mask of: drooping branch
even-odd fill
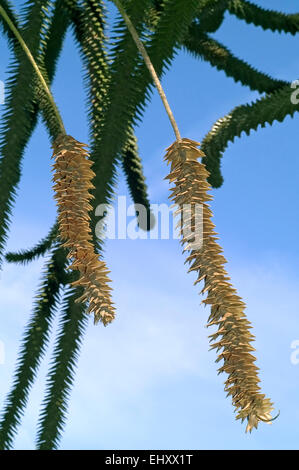
[[[122,167],[126,177],[128,187],[132,198],[136,207],[138,222],[139,226],[144,230],[150,230],[153,226],[155,222],[154,220],[154,216],[151,212],[150,203],[141,160],[138,149],[137,140],[132,130],[131,136],[128,139],[122,151]],[[143,220],[143,214],[138,213],[140,206],[146,210],[146,220]]]
[[[274,31],[296,34],[299,30],[299,13],[290,14],[286,14],[273,10],[266,10],[255,4],[245,0],[229,0],[227,8],[229,12],[235,15],[240,19],[244,20],[248,23],[252,23],[256,26],[260,26],[265,30],[269,29]]]
[[[236,137],[240,137],[243,131],[249,136],[251,130],[257,130],[259,126],[264,127],[268,124],[272,124],[276,120],[281,123],[287,115],[293,116],[294,112],[299,111],[299,104],[292,103],[291,94],[294,90],[292,90],[289,84],[281,89],[258,100],[252,103],[236,107],[232,112],[217,121],[202,142],[202,149],[206,155],[205,164],[210,174],[209,181],[213,187],[220,187],[223,181],[220,168],[221,164],[221,158],[229,142],[233,142]]]
[[[36,444],[38,450],[53,450],[57,449],[65,425],[69,395],[74,381],[75,371],[82,342],[88,323],[88,318],[85,313],[86,307],[81,303],[77,303],[76,300],[82,293],[82,288],[68,290],[65,294],[63,301],[63,306],[60,319],[59,330],[47,378],[47,386],[45,396],[39,418],[37,437]]]
[[[14,26],[18,27],[18,22],[15,20],[17,19],[16,14],[11,4],[12,3],[7,0],[0,0],[0,7],[5,10],[10,20],[14,25]],[[10,41],[11,45],[13,45],[14,44],[16,40],[15,36],[11,30],[11,29],[7,23],[1,15],[0,16],[0,26],[3,31],[5,35],[7,35]]]
[[[122,19],[117,28],[117,42],[112,49],[111,68],[112,79],[109,84],[108,93],[108,105],[102,119],[101,136],[91,145],[91,157],[95,163],[93,168],[96,174],[95,185],[95,204],[105,204],[109,203],[113,190],[113,184],[122,149],[129,135],[130,130],[141,118],[152,87],[152,79],[144,63],[140,61],[140,55]],[[154,32],[147,39],[146,47],[155,69],[159,77],[171,62],[175,54],[178,42],[182,39],[196,12],[198,6],[197,2],[191,2],[168,0],[165,4]],[[130,3],[126,10],[138,33],[141,36],[151,2],[136,0]],[[93,223],[95,227],[96,218]],[[126,93],[122,93],[125,88]]]
[[[26,264],[46,254],[47,251],[50,250],[57,239],[58,235],[58,225],[56,221],[53,226],[50,230],[49,233],[46,237],[39,241],[37,245],[30,249],[26,250],[22,250],[18,252],[8,252],[5,256],[6,261],[12,263],[17,263]]]
[[[46,263],[46,269],[39,289],[36,296],[32,317],[25,329],[14,375],[13,384],[11,389],[6,398],[3,411],[1,412],[0,429],[0,449],[11,449],[14,437],[20,424],[28,399],[29,393],[35,379],[41,360],[45,353],[49,340],[50,330],[56,311],[60,296],[60,291],[65,282],[66,251],[58,247],[53,250],[50,258]]]
[[[202,32],[210,33],[214,32],[219,29],[224,19],[224,15],[227,8],[227,0],[215,0],[213,1],[199,2],[200,8],[197,17],[200,24],[200,28]]]
[[[201,32],[201,26],[193,22],[183,43],[184,48],[193,55],[198,58],[199,57],[207,61],[218,70],[224,71],[227,77],[231,77],[237,82],[241,82],[241,84],[247,86],[252,90],[256,90],[262,93],[270,93],[289,84],[285,81],[275,79],[266,74],[259,71],[244,61],[236,57],[224,46],[216,40]]]

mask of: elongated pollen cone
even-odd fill
[[[89,212],[92,208],[90,201],[93,197],[88,191],[94,187],[91,182],[95,175],[91,168],[92,162],[88,159],[89,155],[84,144],[67,135],[60,135],[53,144],[54,172],[54,187],[58,210],[58,217],[60,236],[64,246],[69,249],[68,257],[72,262],[69,269],[78,270],[80,274],[79,280],[72,283],[73,286],[82,286],[85,293],[76,301],[89,303],[88,312],[94,314],[95,323],[101,320],[105,326],[115,318],[115,310],[111,298],[110,280],[108,276],[109,272],[105,264],[94,251],[89,223],[90,219]]]
[[[251,354],[254,349],[251,344],[254,337],[250,332],[251,326],[244,313],[245,305],[230,282],[230,278],[224,267],[226,260],[218,243],[214,225],[211,220],[212,213],[207,202],[213,199],[208,192],[211,187],[207,181],[209,174],[203,164],[197,160],[205,155],[198,149],[199,143],[184,138],[180,142],[176,142],[168,148],[165,158],[171,166],[171,172],[167,178],[174,184],[170,198],[178,207],[177,213],[181,215],[180,231],[182,244],[189,253],[187,261],[190,265],[189,272],[194,271],[198,273],[196,284],[203,280],[205,285],[201,293],[207,293],[207,297],[203,302],[211,306],[211,312],[208,322],[208,326],[215,326],[218,330],[210,336],[211,349],[215,348],[219,354],[216,362],[223,361],[219,371],[228,373],[228,377],[225,383],[225,391],[230,395],[237,414],[235,418],[243,420],[247,418],[247,426],[246,431],[251,431],[253,427],[257,428],[259,421],[271,421],[272,402],[260,392],[258,373],[258,369],[255,364],[256,358]],[[197,206],[200,215],[200,220],[196,219],[195,210]]]

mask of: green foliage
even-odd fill
[[[84,306],[75,303],[75,299],[82,295],[75,289],[76,295],[66,294],[64,309],[61,318],[60,326],[53,358],[53,365],[49,372],[47,390],[39,422],[37,441],[37,448],[42,449],[52,449],[57,447],[66,418],[68,398],[73,380],[74,368],[79,352],[79,347],[84,338],[84,334],[88,319],[84,314],[85,310]],[[103,32],[104,20],[104,12],[101,3],[94,0],[83,1],[83,8],[79,8],[76,2],[68,0],[65,3],[71,18],[75,37],[79,45],[81,55],[86,72],[85,81],[88,88],[89,116],[95,134],[99,131],[97,117],[103,113],[103,103],[106,96],[106,84],[108,77],[108,66],[104,46],[104,36]],[[74,273],[70,273],[67,279],[69,283],[75,280]]]
[[[53,80],[55,74],[57,63],[63,44],[64,39],[70,22],[68,11],[65,6],[65,0],[57,0],[54,5],[53,9],[47,19],[47,26],[45,30],[41,44],[42,48],[38,57],[37,60],[39,67],[42,72],[45,79],[49,86]],[[39,107],[42,113],[42,117],[52,141],[57,137],[60,132],[60,126],[55,113],[38,79],[34,76],[34,83],[33,87],[34,91],[34,101]],[[76,3],[75,1],[70,0],[70,3]]]
[[[10,445],[15,431],[20,421],[23,409],[26,403],[28,393],[36,374],[36,370],[42,356],[47,340],[48,332],[57,300],[59,285],[62,274],[62,264],[60,267],[61,249],[53,257],[53,263],[48,270],[44,285],[41,289],[41,299],[35,308],[33,317],[26,329],[22,348],[19,354],[13,389],[7,397],[2,422],[0,446]],[[15,189],[16,183],[20,176],[20,165],[24,150],[37,122],[38,108],[43,104],[37,99],[44,99],[27,58],[23,57],[14,67],[15,71],[10,83],[11,98],[6,101],[7,111],[4,117],[4,123],[0,165],[0,183],[5,180],[0,195],[0,208],[8,201],[9,213],[16,191],[12,191],[13,198],[9,202],[9,192],[6,188],[9,182],[8,174],[13,180],[10,185]],[[31,36],[36,34],[36,55],[41,68],[46,61],[44,73],[48,75],[49,81],[53,80],[56,68],[56,64],[70,19],[65,15],[62,0],[55,3],[53,15],[48,23],[48,29],[43,27],[47,15],[41,4],[39,12],[43,20],[34,28],[36,20],[32,22],[32,18],[38,18],[36,10],[36,1],[33,10],[23,22],[32,24],[27,34]],[[55,234],[54,226],[49,235],[31,250],[7,255],[9,260],[19,262],[26,262],[44,254],[50,247],[54,240]],[[57,126],[52,117],[52,109],[47,113],[44,106],[44,119],[52,137],[56,132]],[[6,231],[8,227],[8,217],[1,214],[2,220],[0,234],[3,238],[2,247],[4,246]],[[22,54],[15,41],[11,39],[17,58]],[[15,25],[19,26],[16,18],[12,17]],[[44,291],[49,297],[48,303],[45,297]],[[26,34],[22,31],[23,38],[26,39]],[[13,167],[13,162],[18,162],[17,166]],[[35,51],[31,43],[31,52]],[[41,40],[42,30],[44,34]]]
[[[55,222],[48,235],[43,239],[34,247],[28,250],[22,250],[18,252],[8,252],[5,256],[6,261],[12,263],[17,263],[26,264],[40,257],[45,255],[47,251],[49,251],[52,247],[57,238],[58,234],[58,224]]]
[[[228,0],[228,11],[236,16],[240,19],[244,20],[248,23],[252,23],[256,26],[261,26],[264,30],[268,29],[275,31],[290,33],[294,35],[299,31],[299,14],[284,14],[276,11],[264,9],[246,0]]]
[[[91,144],[91,158],[95,163],[93,167],[96,174],[94,195],[96,204],[108,203],[112,196],[115,179],[116,165],[122,148],[125,143],[128,136],[127,131],[133,111],[132,96],[134,96],[136,84],[132,78],[135,70],[140,62],[138,51],[122,19],[117,21],[117,25],[114,30],[113,34],[118,35],[111,50],[109,60],[111,61],[110,70],[110,78],[107,90],[108,99],[103,98],[104,113],[97,113],[92,125],[95,129]],[[149,4],[149,0],[144,1],[138,0],[127,2],[127,8],[131,18],[140,34],[141,34]]]
[[[153,216],[150,209],[150,203],[147,192],[147,188],[143,172],[142,163],[138,150],[137,138],[133,135],[133,130],[122,150],[122,167],[125,174],[130,194],[136,206],[136,214],[139,219],[139,226],[144,230],[150,230],[154,224]],[[140,205],[146,209],[147,215],[146,221],[140,220],[138,209]]]
[[[95,161],[94,170],[97,176],[95,181],[96,189],[94,193],[96,204],[109,202],[113,188],[117,163],[122,149],[130,135],[130,129],[142,116],[146,103],[149,99],[152,86],[152,80],[146,67],[140,59],[134,43],[122,20],[116,30],[120,38],[112,50],[111,78],[108,89],[109,101],[103,119],[103,124],[100,136],[92,147],[91,157]],[[147,49],[157,73],[161,76],[163,70],[169,66],[174,56],[177,45],[186,32],[196,12],[198,4],[196,0],[188,2],[169,0],[164,2],[164,7],[154,31],[147,42]],[[142,36],[142,28],[150,2],[142,2],[136,1],[127,5],[128,13],[139,34]]]
[[[45,70],[50,82],[53,80],[56,70],[57,63],[63,44],[68,27],[71,21],[68,11],[65,5],[67,1],[63,0],[56,0],[52,13],[50,17],[47,32],[43,42],[43,57]],[[75,0],[68,0],[69,3],[74,5],[78,2]]]
[[[248,64],[244,61],[237,58],[224,46],[201,31],[200,24],[192,23],[186,36],[183,44],[186,50],[191,53],[194,57],[201,58],[209,62],[219,70],[223,70],[228,77],[232,77],[235,81],[247,86],[252,90],[256,90],[260,92],[270,93],[287,85],[287,82],[271,78],[269,75],[262,73]]]
[[[141,120],[153,87],[151,78],[122,19],[118,15],[110,41],[106,36],[106,7],[109,3],[102,0],[45,0],[27,1],[18,19],[8,0],[0,0],[0,4],[21,32],[48,83],[52,83],[68,26],[72,27],[85,70],[84,80],[87,91],[87,107],[90,126],[91,157],[94,162],[95,179],[94,204],[109,203],[113,196],[118,165],[121,161],[134,204],[143,204],[149,211],[149,200],[136,140],[132,130],[137,122]],[[299,14],[288,15],[263,9],[251,2],[240,0],[135,0],[123,0],[124,6],[145,44],[154,66],[160,78],[171,65],[177,51],[183,47],[196,57],[205,60],[234,80],[267,95],[253,103],[237,107],[228,115],[217,121],[203,141],[202,147],[207,156],[205,162],[210,174],[210,183],[219,188],[223,180],[220,169],[221,159],[226,146],[244,131],[248,134],[253,130],[283,119],[298,110],[298,106],[291,103],[291,89],[289,84],[271,77],[236,57],[224,46],[207,34],[218,30],[227,11],[248,23],[268,29],[296,34],[299,24]],[[56,138],[59,128],[56,117],[32,71],[32,67],[7,27],[0,17],[0,28],[8,38],[9,46],[15,57],[10,78],[6,88],[6,106],[2,124],[0,139],[0,256],[4,250],[11,213],[21,173],[21,164],[24,150],[35,127],[39,111],[52,139]],[[58,245],[56,224],[47,236],[31,249],[5,255],[9,262],[26,263],[52,250],[35,304],[33,315],[26,329],[11,390],[7,397],[0,425],[0,448],[10,448],[28,399],[28,395],[47,345],[50,329],[59,300],[61,287],[73,281],[73,274],[66,274],[66,253]],[[37,449],[57,449],[66,419],[68,398],[74,379],[75,368],[88,319],[83,305],[75,303],[79,293],[73,289],[67,289],[64,296],[59,329],[47,382],[47,389],[38,425]],[[96,222],[93,216],[93,230]]]
[[[76,41],[78,42],[85,70],[85,82],[88,94],[88,108],[90,124],[90,131],[91,139],[97,139],[101,130],[101,122],[105,109],[105,103],[107,100],[107,89],[110,76],[109,71],[108,60],[105,48],[105,43],[106,39],[104,34],[105,20],[106,12],[102,2],[95,0],[84,0],[80,9],[70,8]]]
[[[203,32],[210,32],[208,33],[215,32],[220,27],[224,19],[224,14],[226,10],[227,6],[227,0],[217,0],[213,2],[209,2],[206,6],[203,7],[199,15],[200,25],[200,30]]]
[[[290,84],[252,103],[236,107],[232,112],[217,121],[205,138],[202,143],[202,150],[206,153],[205,164],[210,174],[209,181],[213,187],[217,188],[222,185],[223,179],[220,171],[221,157],[229,142],[233,142],[236,137],[240,137],[243,131],[249,136],[251,130],[257,130],[258,126],[264,127],[268,124],[272,124],[276,120],[281,123],[287,115],[293,116],[294,112],[299,111],[299,104],[293,104],[291,101],[291,89]]]
[[[12,207],[16,194],[16,188],[19,182],[21,171],[21,160],[26,143],[36,123],[36,116],[32,100],[27,98],[33,94],[32,86],[33,78],[32,67],[24,53],[15,45],[16,55],[16,59],[12,68],[13,72],[7,85],[5,109],[2,126],[0,132],[0,185],[1,189],[0,198],[0,256],[3,251],[7,236],[6,234],[8,227]],[[35,58],[38,54],[40,48],[41,32],[45,15],[45,10],[49,4],[47,0],[39,1],[27,1],[22,13],[25,24],[22,30],[23,37]]]
[[[83,2],[81,9],[72,10],[75,36],[81,48],[81,54],[86,71],[85,81],[87,85],[89,102],[89,114],[91,125],[90,131],[92,140],[96,141],[100,138],[103,116],[107,104],[108,86],[110,78],[110,71],[108,63],[108,59],[105,48],[106,39],[104,35],[105,15],[105,11],[101,2],[91,0]],[[142,170],[142,165],[136,149],[132,147],[132,137],[130,133],[128,139],[122,152],[122,162],[126,173],[129,189],[135,203],[143,204],[147,209],[150,217],[149,206],[149,200],[144,176]],[[98,83],[102,83],[99,91]],[[136,46],[134,52],[136,56]],[[123,158],[126,154],[127,158]]]
[[[6,12],[13,23],[14,25],[18,27],[18,22],[17,24],[15,13],[10,1],[4,0],[0,0],[0,5]],[[0,27],[5,35],[7,35],[11,46],[16,43],[15,42],[15,37],[11,31],[7,24],[3,19],[1,15],[0,16]]]
[[[88,317],[85,313],[85,305],[81,303],[76,303],[76,299],[82,294],[81,289],[70,289],[65,293],[62,310],[59,330],[47,379],[47,386],[39,421],[36,446],[38,450],[50,450],[57,449],[61,435],[66,419],[67,407],[67,403],[72,385],[74,380],[75,369],[79,354],[81,344],[88,322]]]
[[[13,439],[21,420],[22,415],[28,400],[29,392],[37,373],[38,368],[45,352],[49,337],[50,329],[56,310],[59,299],[60,290],[65,281],[64,269],[66,264],[66,254],[64,250],[58,247],[54,249],[52,255],[47,263],[43,278],[35,300],[34,310],[31,319],[26,327],[22,341],[13,382],[12,388],[5,401],[4,411],[1,413],[0,430],[0,449],[10,449],[13,443]]]

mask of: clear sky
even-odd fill
[[[225,182],[221,188],[213,191],[214,220],[228,263],[227,267],[234,284],[247,304],[247,314],[254,327],[256,353],[261,373],[263,391],[273,400],[281,416],[271,425],[263,424],[250,435],[245,435],[245,425],[235,421],[232,406],[223,389],[224,375],[218,376],[215,351],[209,351],[206,324],[209,313],[200,303],[199,289],[193,286],[193,276],[187,274],[178,240],[111,240],[106,243],[105,258],[111,270],[117,314],[115,322],[107,328],[90,323],[83,345],[69,408],[68,421],[61,444],[61,449],[298,449],[299,399],[299,366],[291,363],[291,342],[299,340],[298,207],[297,189],[299,176],[298,143],[299,115],[235,140],[225,152],[222,165]],[[259,96],[205,63],[197,60],[181,51],[162,80],[183,136],[201,141],[213,123],[237,105],[252,101]],[[43,125],[39,124],[26,151],[8,247],[13,250],[29,247],[45,235],[55,219],[55,206],[51,186],[50,143]],[[265,32],[227,14],[221,28],[214,36],[240,57],[275,77],[291,81],[299,79],[298,38],[291,35]],[[24,268],[5,264],[0,281],[1,328],[0,339],[5,345],[5,363],[0,366],[0,403],[10,388],[20,339],[31,313],[32,299],[38,285],[42,259]],[[145,113],[143,121],[136,130],[152,203],[168,202],[169,188],[164,178],[168,170],[163,160],[165,150],[173,141],[173,133],[158,97],[155,92]],[[62,111],[68,132],[79,140],[89,142],[86,118],[86,95],[82,82],[82,67],[71,34],[68,34],[52,91]],[[17,449],[34,449],[35,430],[45,386],[45,378],[55,335],[54,328],[50,347],[41,367],[15,445]],[[292,0],[255,0],[261,6],[294,13],[297,7]],[[5,39],[0,37],[0,80],[8,80],[7,66],[10,60]],[[121,170],[119,174],[118,195],[128,195]]]

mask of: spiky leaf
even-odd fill
[[[257,130],[259,126],[264,127],[268,124],[272,124],[275,120],[282,122],[286,116],[293,116],[294,112],[299,111],[299,104],[292,103],[291,96],[294,91],[289,84],[279,90],[260,99],[252,103],[236,107],[232,112],[217,121],[202,142],[202,148],[207,157],[205,160],[206,167],[210,174],[209,181],[213,187],[220,187],[223,182],[220,166],[221,164],[221,158],[229,142],[233,142],[236,137],[240,137],[243,131],[249,136],[251,130]]]
[[[29,392],[32,386],[38,370],[41,360],[45,353],[46,347],[48,343],[50,330],[59,298],[60,289],[65,281],[64,269],[66,264],[66,251],[60,248],[56,248],[47,262],[44,275],[39,289],[36,296],[34,308],[32,316],[27,326],[26,326],[19,353],[11,391],[7,395],[1,416],[0,427],[0,449],[8,449],[12,447],[14,437],[21,420],[28,398]]]
[[[244,20],[248,23],[252,23],[256,26],[260,26],[265,30],[269,29],[275,31],[290,33],[294,35],[299,31],[299,13],[291,14],[285,14],[274,10],[264,9],[255,4],[245,0],[228,0],[228,11],[239,18]]]
[[[286,81],[275,79],[266,74],[259,71],[244,61],[236,57],[224,46],[216,40],[201,32],[201,27],[197,24],[193,22],[189,29],[188,33],[184,40],[184,46],[188,52],[192,53],[195,57],[199,57],[210,62],[210,64],[219,70],[223,70],[228,77],[232,77],[235,81],[247,86],[252,90],[256,90],[260,92],[270,93],[287,85]]]

